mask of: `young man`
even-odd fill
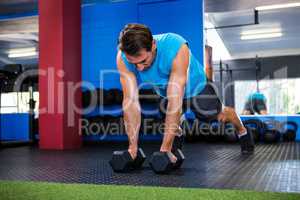
[[[176,135],[180,134],[180,120],[183,104],[188,104],[198,118],[217,119],[222,122],[230,122],[234,124],[238,132],[241,144],[242,153],[253,153],[254,149],[254,145],[251,133],[242,124],[234,109],[227,107],[222,108],[222,105],[212,85],[208,83],[203,66],[198,62],[189,49],[188,42],[181,36],[173,33],[169,33],[157,35],[152,35],[150,29],[144,25],[140,24],[127,24],[120,33],[119,38],[119,51],[117,55],[117,66],[120,73],[120,79],[123,91],[123,108],[126,131],[129,139],[129,144],[128,151],[134,160],[136,156],[138,147],[138,135],[141,122],[141,115],[138,90],[140,84],[146,83],[152,85],[157,93],[162,97],[167,99],[164,135],[163,141],[160,150],[162,152],[171,152],[174,139]],[[172,153],[172,162],[176,162],[176,158]]]
[[[267,107],[266,103],[267,100],[264,94],[260,92],[256,92],[249,95],[244,106],[244,109],[242,113],[244,115],[253,115],[256,113],[260,115],[267,115]]]

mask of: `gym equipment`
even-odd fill
[[[173,143],[172,149],[172,153],[178,158],[179,158],[176,163],[174,164],[173,169],[179,169],[183,163],[184,162],[184,158],[183,154],[181,155],[179,154],[182,150],[183,149],[184,137],[183,135],[179,136],[175,136]],[[180,150],[180,152],[178,151],[176,150]]]
[[[117,105],[122,104],[123,98],[123,94],[121,90],[116,88],[110,89],[111,90],[107,90],[100,88],[98,88],[94,90],[87,90],[82,92],[82,104],[84,108],[91,106],[95,106],[112,105]]]
[[[112,158],[109,162],[110,165],[114,171],[115,172],[120,172],[118,173],[124,172],[128,172],[128,171],[141,168],[146,158],[146,156],[141,148],[139,148],[137,154],[137,156],[135,160],[133,160],[130,154],[127,150],[123,151],[114,151],[112,157]]]
[[[224,130],[224,124],[220,123],[216,120],[211,120],[209,123],[210,129],[209,127],[210,131],[210,134],[206,135],[205,140],[206,141],[211,143],[218,142],[222,141],[223,140]]]
[[[173,143],[172,150],[171,150],[173,154],[177,157],[177,159],[176,163],[172,163],[171,160],[171,156],[169,152],[154,152],[149,162],[150,165],[154,172],[160,174],[168,173],[172,170],[175,169],[179,169],[183,163],[185,159],[184,155],[182,152],[183,145],[184,141],[184,136],[182,135],[180,136],[175,136]]]
[[[156,94],[156,92],[152,89],[140,89],[139,92],[139,100],[141,104],[159,104],[160,98],[160,96]]]
[[[261,131],[263,130],[264,126],[262,121],[258,119],[249,119],[244,121],[243,120],[243,124],[251,129],[252,133],[253,133],[253,137],[255,142],[259,142],[260,140]]]
[[[34,108],[35,110],[36,101],[34,100],[33,87],[33,83],[30,82],[28,90],[29,90],[29,97],[30,95],[29,103],[29,136],[30,142],[31,140],[34,144],[35,143],[37,142],[35,136],[36,133],[39,131],[37,130],[34,130],[34,127],[35,115]],[[34,131],[38,131],[36,132]]]
[[[254,153],[255,147],[253,136],[251,129],[248,127],[246,127],[247,131],[247,134],[239,137],[239,141],[241,146],[241,152],[243,155],[247,155],[252,154]]]
[[[97,102],[99,106],[110,105],[112,104],[113,100],[113,95],[111,95],[108,91],[108,90],[100,88],[97,88],[96,90]]]
[[[298,127],[297,123],[296,123],[292,121],[286,121],[281,123],[282,133],[282,137],[283,141],[289,142],[291,141],[295,141],[296,137],[296,133],[298,129]]]
[[[142,116],[141,122],[140,133],[143,134],[148,134],[146,135],[151,134],[149,135],[158,134],[155,132],[154,125],[154,119],[149,117]]]
[[[169,173],[174,169],[175,169],[179,168],[182,164],[185,158],[181,150],[180,149],[176,149],[176,150],[173,154],[177,157],[177,161],[176,163],[172,163],[171,160],[171,156],[170,152],[154,152],[149,161],[150,166],[155,173],[160,174],[164,174]]]
[[[199,120],[197,118],[194,122],[194,123],[198,123],[198,126],[195,133],[196,137],[196,141],[205,141],[205,137],[210,134],[210,126],[208,122],[203,120]]]
[[[183,135],[185,136],[185,141],[188,142],[195,142],[196,140],[196,133],[195,131],[199,130],[198,127],[195,129],[195,126],[194,126],[196,122],[196,120],[192,120],[184,119],[181,123],[180,127],[181,127]]]
[[[279,121],[275,120],[268,120],[263,122],[264,130],[263,137],[263,141],[266,143],[275,143],[279,141],[280,139],[281,134],[280,133],[281,127],[281,123]]]
[[[164,120],[159,118],[153,118],[152,123],[153,121],[152,126],[153,126],[152,129],[154,135],[163,135],[164,133]]]
[[[106,96],[107,94],[107,104],[118,104],[116,105],[122,104],[123,98],[123,94],[121,90],[119,89],[114,88],[109,90],[108,89]]]
[[[256,89],[258,93],[259,91],[259,84],[261,68],[261,62],[256,54],[255,63],[255,68],[251,67],[247,68],[230,68],[229,65],[220,60],[219,65],[219,69],[214,70],[214,72],[219,72],[219,82],[220,86],[219,97],[222,102],[224,99],[223,95],[224,85],[223,86],[224,82],[223,72],[227,73],[225,74],[229,73],[229,79],[228,81],[232,82],[233,72],[247,71],[251,71],[255,70],[256,76]],[[230,90],[233,88],[229,88]],[[223,67],[224,65],[225,67],[225,68]],[[226,106],[226,101],[225,104]]]
[[[86,108],[92,105],[93,103],[91,102],[92,96],[94,96],[92,91],[83,91],[82,94],[82,107],[85,108]],[[94,102],[95,106],[97,103],[98,102]]]
[[[236,131],[234,125],[230,123],[226,123],[225,126],[224,134],[224,138],[225,142],[232,143],[238,142],[238,137],[236,133]]]
[[[175,136],[173,143],[172,150],[172,152],[176,152],[177,148],[178,149],[182,150],[183,149],[184,137],[183,135],[179,136]]]
[[[99,89],[93,90],[87,90],[82,92],[82,104],[83,108],[86,108],[92,106],[103,105],[103,96],[104,90],[97,88]]]

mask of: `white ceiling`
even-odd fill
[[[253,58],[257,55],[260,57],[268,57],[290,55],[300,55],[300,7],[293,8],[288,8],[275,10],[259,11],[259,24],[239,27],[217,29],[218,34],[223,41],[233,59],[249,58]],[[242,10],[227,12],[222,12],[208,13],[208,20],[215,26],[221,26],[254,23],[254,12],[252,9]],[[266,29],[280,29],[283,34],[282,37],[265,39],[245,40],[240,40],[241,31],[264,30]]]
[[[233,59],[246,58],[252,58],[256,56],[264,57],[290,55],[300,55],[300,7],[293,8],[259,12],[259,25],[246,26],[233,28],[220,29],[216,30],[224,43]],[[14,59],[8,58],[5,52],[11,48],[38,47],[38,17],[27,17],[20,19],[1,20],[1,16],[5,15],[36,12],[38,0],[0,0],[0,65],[7,63],[26,63],[37,62],[37,58],[19,59]],[[209,20],[216,26],[220,26],[241,24],[253,22],[253,9],[258,6],[265,5],[269,5],[283,3],[300,2],[300,0],[205,0],[205,10],[209,16]],[[268,28],[280,27],[284,35],[280,38],[253,40],[240,40],[241,31],[248,30],[252,30]],[[83,0],[83,3],[98,2],[110,2],[107,0]]]

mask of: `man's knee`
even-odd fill
[[[219,113],[217,117],[218,120],[223,123],[230,122],[232,119],[235,113],[235,110],[231,107],[225,107],[221,110],[223,111]]]
[[[223,108],[223,113],[226,115],[230,115],[235,113],[235,109],[231,107],[227,107],[227,106]]]

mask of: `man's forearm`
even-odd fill
[[[179,131],[180,122],[180,118],[182,113],[182,108],[181,110],[182,104],[182,98],[180,97],[176,97],[176,98],[169,101],[168,104],[166,117],[165,121],[165,125],[163,143],[161,149],[161,151],[171,151],[174,138],[178,133]]]
[[[129,102],[128,100],[124,100],[123,103],[124,120],[126,133],[128,135],[129,143],[129,148],[135,147],[137,149],[139,131],[141,122],[141,115],[139,103],[134,101],[135,102]]]
[[[165,134],[174,135],[176,135],[178,133],[180,120],[181,114],[182,113],[181,109],[179,109],[174,112],[174,111],[170,113],[169,111],[173,109],[171,108],[169,109],[167,109],[167,113],[165,121]],[[175,106],[177,107],[180,103],[179,103]],[[170,107],[172,107],[171,104]]]

